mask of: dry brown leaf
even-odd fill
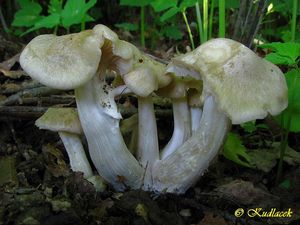
[[[205,216],[204,217],[197,225],[231,225],[231,223],[226,221],[225,220],[224,218],[220,216],[215,214],[215,213],[207,211],[204,212]]]
[[[70,172],[70,170],[67,164],[65,163],[63,154],[62,154],[60,150],[49,144],[44,146],[42,150],[45,156],[46,160],[45,160],[47,164],[46,165],[47,170],[55,177],[66,176],[68,176]]]
[[[14,65],[17,62],[19,62],[20,53],[19,53],[15,55],[9,59],[4,61],[0,63],[0,67],[6,70],[10,70]]]

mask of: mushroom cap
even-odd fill
[[[287,85],[283,74],[279,68],[273,64],[259,57],[252,51],[248,48],[240,43],[229,39],[221,38],[213,39],[203,44],[193,51],[177,57],[173,59],[168,71],[179,71],[182,77],[192,73],[195,77],[195,71],[198,72],[199,76],[203,81],[203,91],[201,97],[203,101],[209,95],[213,95],[218,103],[220,109],[231,119],[233,124],[238,124],[252,120],[265,118],[268,113],[274,115],[278,114],[286,108],[288,103],[287,98]]]
[[[99,35],[91,30],[89,30],[78,33],[60,36],[56,36],[51,34],[42,35],[38,36],[32,40],[30,42],[21,53],[20,59],[20,63],[22,67],[32,78],[37,80],[44,85],[63,90],[73,89],[83,84],[92,78],[96,73],[101,56],[101,47],[103,43],[103,37]]]
[[[152,93],[153,91],[157,89],[158,83],[156,79],[155,75],[153,75],[153,71],[149,68],[144,68],[140,67],[131,72],[128,73],[123,76],[124,81],[126,85],[132,92],[141,97],[146,97]]]
[[[41,129],[45,129],[57,132],[67,132],[77,134],[81,134],[83,133],[82,129],[78,115],[77,110],[73,108],[49,108],[37,121],[36,119],[35,125]]]
[[[187,96],[187,91],[190,89],[194,89],[201,93],[202,89],[202,80],[198,79],[195,79],[194,76],[189,75],[181,76],[176,73],[172,73],[168,72],[167,74],[172,80],[169,84],[163,87],[156,91],[156,94],[162,97],[164,97],[174,99],[182,98]],[[200,97],[199,100],[200,102]]]
[[[125,73],[121,74],[124,82],[133,92],[139,96],[144,97],[148,96],[150,94],[154,91],[169,84],[172,79],[167,75],[165,73],[166,66],[159,62],[142,53],[133,45],[127,42],[123,41],[123,49],[127,45],[126,49],[131,50],[131,56],[127,62],[130,66]],[[123,66],[119,64],[119,66]],[[125,58],[125,56],[122,57]]]

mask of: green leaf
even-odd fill
[[[286,179],[282,181],[278,186],[284,189],[288,189],[291,188],[292,185],[290,180]]]
[[[62,0],[50,0],[50,2],[48,8],[48,13],[51,14],[56,14],[54,13],[60,14],[62,10]]]
[[[59,25],[60,21],[60,15],[56,13],[50,15],[49,16],[43,17],[33,25],[35,26],[31,28],[25,32],[20,36],[22,36],[33,31],[37,30],[41,28],[53,28],[58,25]]]
[[[181,11],[182,10],[183,10],[190,7],[194,7],[196,3],[198,0],[183,0],[180,5],[179,7]]]
[[[65,5],[64,8],[61,13],[62,21],[62,25],[65,27],[70,27],[71,25],[78,24],[84,21],[84,20],[87,21],[93,19],[90,17],[88,17],[87,12],[90,8],[94,6],[97,1],[98,0],[91,0],[86,3],[85,0],[75,0],[77,1],[72,0],[68,0]]]
[[[149,5],[154,1],[152,0],[138,0],[140,1],[132,0],[121,0],[120,3],[120,5],[126,6],[141,7],[148,5]]]
[[[160,18],[160,21],[163,22],[167,20],[175,15],[179,12],[180,12],[180,9],[178,7],[175,7],[171,8],[164,13]]]
[[[267,55],[266,58],[268,60],[275,64],[292,65],[296,64],[297,60],[300,55],[300,45],[299,43],[289,42],[284,43],[276,42],[272,42],[274,43],[265,44],[258,46],[264,49],[266,49],[264,48],[270,49],[274,52]]]
[[[235,133],[230,132],[227,137],[227,139],[224,146],[223,155],[228,159],[240,165],[248,167],[253,167],[251,164],[251,160],[250,156],[246,153],[246,149],[245,147],[242,143],[238,135],[234,134]]]
[[[227,8],[231,8],[235,9],[239,8],[240,4],[240,1],[238,0],[226,0],[225,8],[226,7]]]
[[[32,8],[30,9],[36,10],[40,10],[41,12],[42,8],[38,3],[33,0],[17,0],[17,1],[19,4],[21,9]]]
[[[155,12],[159,12],[163,11],[172,7],[175,7],[177,4],[177,0],[168,0],[170,1],[162,0],[154,0],[151,4],[151,5],[153,8]]]
[[[120,24],[115,24],[116,27],[119,28],[129,31],[136,31],[138,30],[138,26],[137,24],[129,23],[118,23]]]
[[[291,122],[290,126],[289,131],[296,132],[300,132],[300,79],[300,68],[296,68],[298,69],[293,69],[286,73],[285,76],[287,82],[288,90],[288,98],[289,104],[287,108],[277,117],[276,118],[279,123],[283,120],[284,123],[283,126],[286,129],[288,129],[288,119],[291,115]]]
[[[178,40],[182,39],[183,35],[183,34],[180,29],[176,26],[166,26],[166,28],[165,26],[161,32],[163,35],[171,39]]]
[[[251,121],[244,123],[240,125],[244,130],[245,132],[252,133],[257,130],[257,125],[256,127],[255,121]]]
[[[12,23],[13,26],[20,27],[30,27],[34,25],[36,21],[40,19],[40,14],[42,10],[42,8],[38,3],[28,0],[19,0],[18,2],[20,5],[21,9],[14,14],[14,19]]]

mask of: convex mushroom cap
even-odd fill
[[[269,113],[273,115],[278,114],[287,107],[287,85],[283,74],[279,68],[273,64],[259,57],[252,51],[240,43],[229,39],[221,38],[208,41],[193,51],[186,54],[175,57],[169,65],[167,71],[180,74],[182,76],[191,75],[195,77],[199,76],[203,81],[203,91],[201,97],[203,102],[207,96],[212,95],[215,99],[220,108],[231,120],[233,124],[239,124],[251,120],[264,118]]]
[[[83,133],[79,119],[76,109],[72,108],[49,108],[37,121],[36,119],[35,125],[41,129],[45,129],[50,130],[56,132],[67,132],[77,134],[79,135]]]
[[[23,50],[20,57],[20,63],[23,69],[34,79],[45,85],[53,88],[67,90],[76,88],[82,85],[91,79],[96,73],[99,68],[100,60],[105,61],[101,64],[108,62],[113,63],[119,59],[120,69],[127,71],[128,68],[126,59],[131,59],[132,54],[132,50],[123,46],[123,41],[119,40],[117,35],[107,27],[103,25],[96,25],[92,30],[88,30],[68,35],[58,36],[51,34],[40,35],[33,39]],[[107,52],[111,51],[111,57]]]
[[[171,78],[165,74],[166,66],[159,62],[142,53],[133,45],[127,42],[123,42],[129,47],[127,48],[132,50],[131,67],[128,73],[122,75],[125,85],[130,89],[136,94],[141,97],[146,97],[159,88],[163,87],[167,85],[171,82]]]

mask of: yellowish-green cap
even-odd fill
[[[197,72],[199,76],[203,81],[203,92],[201,96],[203,101],[209,95],[213,95],[220,108],[231,120],[233,124],[237,124],[257,119],[262,119],[269,113],[273,115],[278,114],[286,108],[288,103],[287,98],[287,85],[283,74],[279,68],[273,64],[259,57],[252,51],[240,43],[233,40],[222,38],[218,38],[209,41],[200,46],[192,52],[179,56],[172,60],[173,70],[175,72],[174,66],[180,69],[180,73],[187,74],[191,69],[192,73]]]
[[[20,63],[22,67],[27,73],[29,76],[43,84],[58,89],[65,89],[63,90],[73,89],[83,84],[92,78],[96,73],[101,56],[101,47],[103,43],[103,37],[99,36],[91,30],[89,30],[78,33],[60,36],[56,36],[51,34],[42,35],[38,36],[32,40],[30,42],[23,50],[20,57]]]
[[[81,134],[83,133],[82,129],[78,115],[77,110],[73,108],[49,108],[37,121],[36,119],[35,125],[41,129],[45,129],[57,132],[67,132],[77,134]]]

